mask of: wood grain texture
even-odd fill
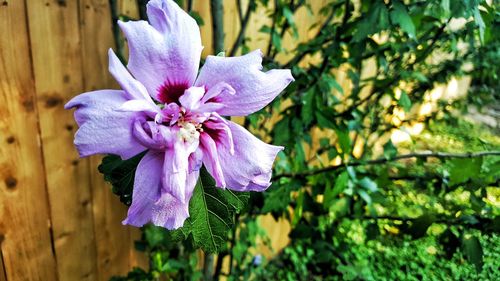
[[[73,138],[76,128],[71,111],[64,110],[63,105],[76,94],[81,93],[83,89],[82,74],[80,30],[78,8],[78,1],[51,1],[27,0],[27,6],[37,101],[46,171],[47,187],[51,209],[54,248],[57,259],[57,268],[59,280],[96,280],[97,271],[94,229],[90,187],[89,164],[88,159],[79,159],[73,144]]]
[[[132,267],[140,265],[147,266],[146,257],[141,253],[134,250],[134,241],[140,233],[139,229],[121,225],[121,221],[125,218],[127,209],[112,192],[109,183],[105,183],[102,175],[96,170],[103,157],[95,156],[90,158],[90,174],[92,189],[92,203],[97,254],[98,280],[106,280],[115,275],[125,275]],[[108,49],[116,47],[112,36],[111,17],[108,0],[80,0],[80,7],[81,29],[84,87],[84,91],[115,88],[119,88],[108,71]],[[134,13],[133,7],[120,3],[121,9],[126,9],[125,13]]]
[[[0,280],[57,280],[55,258],[52,250],[50,230],[49,210],[45,186],[44,169],[43,165],[35,100],[35,90],[29,50],[28,28],[26,24],[26,9],[24,1],[4,1],[0,6],[0,152],[0,245],[2,261],[0,272]]]
[[[4,281],[8,280],[5,278],[7,278],[4,265],[3,262],[3,258],[1,258],[1,248],[0,251],[0,281]]]

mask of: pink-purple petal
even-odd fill
[[[270,145],[265,143],[258,139],[245,129],[239,125],[232,122],[227,122],[232,133],[234,144],[234,155],[230,151],[226,146],[218,146],[217,150],[224,177],[226,182],[227,188],[238,191],[263,191],[269,187],[271,183],[272,169],[273,163],[279,151],[283,150],[283,147]]]
[[[191,111],[196,109],[200,106],[200,102],[205,93],[205,91],[203,87],[190,87],[190,88],[186,90],[182,96],[179,99],[180,104],[185,108]]]
[[[199,171],[193,171],[188,173],[185,184],[186,202],[183,203],[169,193],[163,193],[161,197],[153,206],[151,222],[156,225],[164,227],[171,230],[182,227],[185,221],[189,216],[189,201],[192,196],[195,186],[199,176]]]
[[[265,72],[262,71],[262,52],[258,50],[239,57],[230,57],[208,56],[195,83],[196,86],[205,86],[208,92],[219,83],[224,82],[231,86],[236,91],[234,95],[229,92],[223,92],[216,97],[217,102],[224,104],[226,106],[217,111],[220,115],[239,116],[244,116],[255,112],[261,109],[269,103],[290,83],[294,81],[290,70],[272,70]]]
[[[187,177],[189,173],[189,156],[197,150],[199,143],[197,139],[190,143],[182,140],[178,138],[178,130],[175,130],[170,127],[160,126],[159,127],[164,139],[171,144],[165,151],[165,156],[163,164],[162,181],[163,190],[171,195],[181,202],[189,201],[186,195],[186,190],[185,188]]]
[[[161,97],[163,89],[168,89],[191,86],[195,80],[197,74],[202,48],[199,28],[196,21],[171,0],[153,0],[148,3],[147,12],[151,25],[144,21],[118,22],[128,41],[130,52],[128,68],[135,78],[145,85],[150,95],[161,101],[165,102],[166,97]]]
[[[217,147],[215,141],[211,138],[209,134],[203,132],[200,136],[200,141],[201,145],[200,147],[203,152],[203,163],[207,169],[207,171],[211,174],[215,181],[217,187],[225,188],[226,186],[225,180],[219,160],[217,152]]]
[[[132,129],[135,119],[140,118],[143,113],[118,111],[117,109],[128,100],[128,96],[124,91],[114,90],[100,90],[86,93],[76,96],[65,105],[65,109],[76,108],[74,115],[79,127],[75,135],[74,143],[81,157],[97,154],[113,154],[118,155],[123,159],[128,159],[147,149],[136,140],[132,133]]]
[[[113,51],[110,48],[108,52],[109,62],[109,71],[118,83],[123,90],[129,95],[130,99],[144,100],[154,106],[154,104],[145,87],[140,82],[133,78],[129,72],[121,62]]]
[[[162,166],[164,158],[164,153],[156,151],[149,151],[140,162],[137,168],[135,176],[132,203],[128,211],[127,217],[122,223],[139,227],[151,222],[158,226],[164,227],[168,229],[175,229],[181,227],[188,216],[189,203],[182,203],[170,194],[162,191],[161,175],[162,173]],[[188,175],[186,183],[186,192],[187,196],[191,197],[198,175],[198,171],[194,171]]]

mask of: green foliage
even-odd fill
[[[149,253],[153,266],[148,272],[136,269],[128,280],[150,280],[162,275],[175,280],[200,279],[194,262],[196,247],[219,253],[215,267],[215,279],[227,272],[230,280],[498,280],[500,195],[499,190],[500,156],[467,156],[468,152],[500,150],[500,138],[488,129],[465,122],[462,117],[474,106],[485,111],[498,104],[498,81],[500,50],[499,15],[497,5],[482,0],[378,1],[325,0],[318,12],[312,9],[313,0],[247,1],[249,13],[264,8],[272,21],[257,29],[267,38],[263,68],[290,68],[296,80],[272,105],[246,118],[244,126],[275,144],[286,146],[276,162],[273,185],[265,193],[235,194],[215,188],[212,179],[202,176],[190,203],[191,217],[181,230],[171,232],[147,226],[137,247]],[[259,216],[267,214],[286,220],[291,224],[290,244],[271,259],[257,262],[260,248],[269,244],[258,222]],[[434,87],[465,75],[472,77],[471,91],[467,97],[457,100],[431,97],[429,93]],[[288,44],[288,37],[296,40],[302,23],[295,17],[301,9],[307,10],[317,21],[307,32],[314,35],[308,40]],[[227,53],[247,53],[252,39],[245,36],[245,8],[240,6],[242,31],[240,37]],[[390,138],[393,131],[406,132],[418,122],[427,128],[406,143],[394,143]],[[425,115],[415,114],[428,101],[434,102],[432,113]],[[117,181],[106,172],[118,195],[127,194]],[[434,153],[423,155],[422,151],[448,152],[463,155],[456,157]],[[229,256],[229,271],[222,270],[222,259]],[[286,54],[287,60],[276,60],[279,54]],[[239,200],[248,201],[247,209]],[[116,169],[109,161],[109,171]],[[270,127],[270,120],[279,120]],[[117,175],[127,173],[118,169]]]
[[[193,239],[194,245],[201,248],[207,252],[219,252],[225,247],[228,233],[233,226],[233,216],[243,210],[246,206],[249,197],[248,193],[238,193],[228,189],[223,190],[215,186],[215,182],[208,173],[205,168],[201,170],[200,179],[197,184],[190,202],[190,217],[183,228],[188,227],[192,235]]]
[[[124,161],[119,156],[113,155],[105,156],[98,168],[99,172],[103,174],[105,180],[112,184],[112,189],[113,193],[120,197],[120,201],[128,206],[130,206],[132,202],[132,194],[136,169],[138,164],[146,152],[140,154]]]

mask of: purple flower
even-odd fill
[[[243,56],[230,58],[209,56],[198,74],[199,65],[202,48],[199,29],[195,21],[171,0],[151,0],[146,7],[150,24],[144,21],[118,22],[127,39],[130,49],[129,61],[126,69],[113,52],[109,50],[109,70],[123,90],[103,90],[84,93],[74,98],[66,104],[65,108],[76,108],[75,119],[79,126],[74,142],[81,157],[103,153],[116,154],[125,160],[143,151],[148,150],[136,169],[132,204],[123,223],[140,227],[149,222],[172,230],[181,227],[188,216],[188,205],[198,178],[201,165],[205,165],[219,187],[240,191],[262,191],[269,187],[273,163],[277,154],[283,147],[269,145],[256,138],[242,127],[220,116],[224,115],[244,116],[260,110],[277,96],[293,79],[290,70],[278,70],[262,71],[262,55],[260,51],[255,51]]]

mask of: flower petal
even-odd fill
[[[156,116],[157,115],[161,113],[161,111],[159,107],[144,100],[129,100],[121,105],[117,110],[121,111],[130,112],[143,112],[147,113],[151,116],[149,117],[155,118]]]
[[[137,80],[144,84],[150,95],[160,101],[165,102],[168,98],[169,91],[176,92],[169,94],[181,95],[184,89],[190,87],[196,79],[202,48],[199,28],[196,21],[171,0],[152,0],[147,5],[147,13],[152,26],[143,21],[118,22],[128,40],[130,52],[128,68]]]
[[[187,196],[185,187],[189,171],[189,161],[190,155],[196,151],[199,144],[199,140],[195,139],[190,143],[182,140],[178,138],[178,131],[166,126],[159,126],[161,134],[164,135],[165,139],[173,145],[165,150],[165,156],[163,165],[162,180],[163,190],[170,194],[178,200],[184,203],[190,199]]]
[[[104,154],[106,153],[119,155],[123,159],[128,159],[147,149],[137,141],[133,135],[132,129],[135,119],[140,117],[143,113],[133,112],[124,112],[116,110],[128,100],[128,96],[124,91],[112,90],[100,90],[86,93],[76,96],[65,105],[65,109],[76,108],[74,115],[79,127],[76,133],[74,142],[81,157],[84,157],[95,154]]]
[[[188,203],[182,203],[170,194],[162,191],[161,176],[164,157],[164,153],[155,151],[149,151],[140,162],[136,170],[132,204],[129,209],[127,218],[122,223],[140,227],[149,222],[170,229],[175,229],[181,227],[186,219],[189,215],[188,210],[189,206]],[[190,199],[198,176],[198,170],[189,174],[186,183],[187,195]]]
[[[243,127],[232,122],[227,122],[232,133],[234,144],[234,154],[231,154],[230,149],[226,146],[218,146],[217,149],[220,163],[224,177],[226,182],[227,188],[238,191],[262,191],[266,189],[271,185],[270,181],[272,173],[272,166],[278,152],[284,149],[283,147],[270,145],[263,142],[255,137]]]
[[[189,109],[190,110],[195,110],[200,106],[200,102],[202,98],[205,93],[205,89],[202,87],[190,87],[190,88],[186,90],[182,96],[179,99],[180,104],[185,108]]]
[[[286,86],[294,80],[291,74],[290,70],[271,70],[266,72],[262,72],[262,53],[258,50],[239,57],[230,57],[208,56],[204,64],[196,81],[195,86],[205,86],[208,92],[220,82],[224,82],[230,85],[235,91],[234,95],[229,91],[222,92],[215,99],[217,102],[227,105],[217,111],[220,115],[243,116],[250,114],[259,110],[272,101]]]
[[[212,176],[215,180],[216,186],[223,188],[227,187],[226,186],[222,170],[217,152],[217,147],[215,141],[211,138],[209,134],[203,132],[200,136],[200,141],[201,145],[200,147],[203,152],[203,162],[208,171]]]
[[[108,52],[109,60],[109,71],[125,92],[130,95],[130,98],[133,99],[143,100],[149,103],[154,106],[155,105],[148,93],[145,87],[138,81],[132,77],[132,76],[124,66],[113,51],[110,48]]]
[[[153,213],[152,220],[153,224],[164,227],[168,229],[176,229],[183,226],[184,222],[189,215],[189,202],[192,195],[197,181],[199,177],[199,171],[193,171],[188,174],[186,180],[185,188],[186,198],[186,202],[183,203],[168,193],[164,193],[161,197],[155,204],[153,209]]]

